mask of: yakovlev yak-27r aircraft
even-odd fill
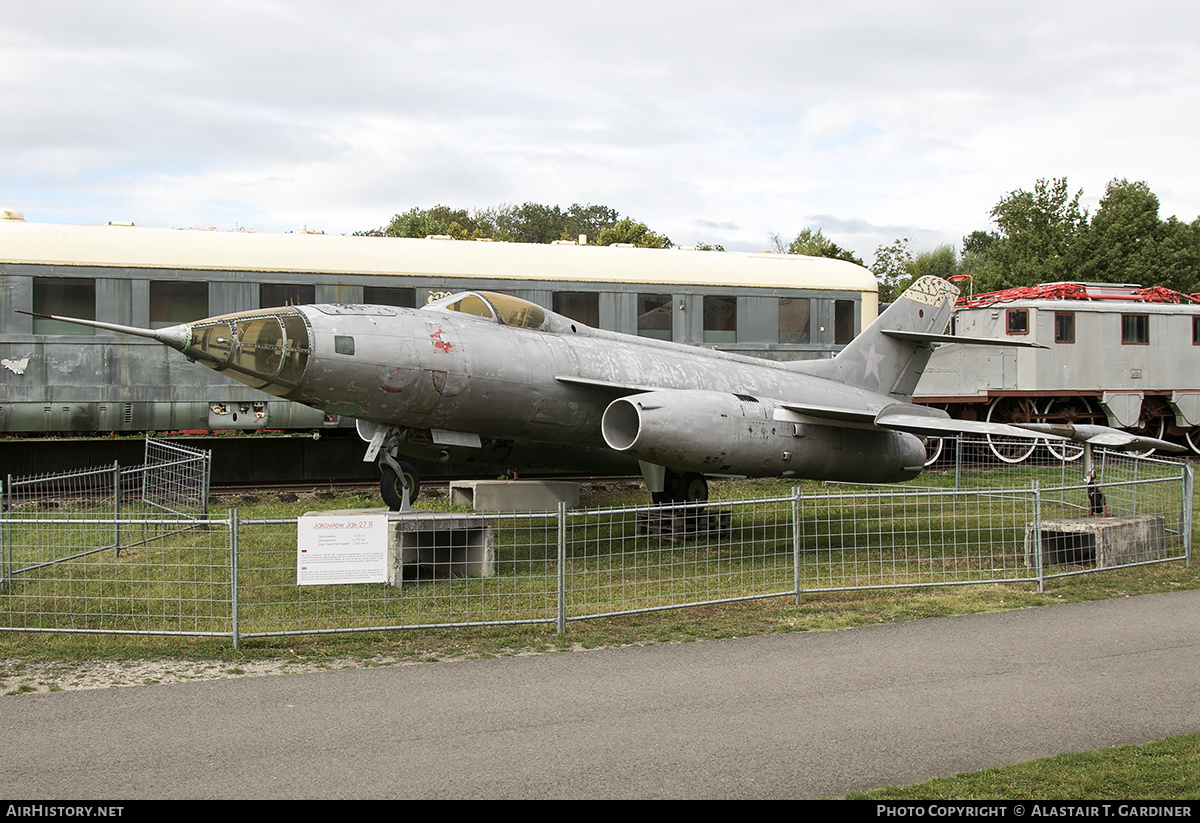
[[[655,502],[705,500],[708,475],[771,476],[866,482],[900,482],[920,475],[925,461],[924,437],[971,433],[1031,438],[1058,437],[1122,448],[1177,448],[1172,444],[1103,427],[1040,426],[1037,431],[993,423],[954,420],[941,411],[909,402],[935,343],[980,341],[942,335],[959,292],[950,282],[929,275],[920,279],[842,351],[831,360],[776,362],[595,329],[512,296],[482,292],[458,293],[417,309],[369,305],[306,305],[235,313],[154,330],[62,317],[56,319],[156,340],[251,387],[332,413],[357,418],[360,436],[369,442],[366,459],[380,461],[383,497],[391,508],[401,508],[418,493],[415,472],[399,457],[590,471],[640,468]]]

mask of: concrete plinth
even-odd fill
[[[635,534],[639,536],[649,536],[674,542],[699,538],[712,539],[727,536],[731,533],[732,512],[728,511],[709,510],[702,507],[683,507],[678,509],[667,508],[637,514],[635,525]]]
[[[1095,563],[1097,568],[1102,568],[1161,559],[1166,556],[1165,518],[1161,516],[1119,516],[1111,517],[1050,519],[1041,521],[1041,536],[1044,565],[1083,564]],[[1025,538],[1025,563],[1029,568],[1034,565],[1035,527],[1031,522],[1027,526]]]
[[[422,511],[389,512],[388,582],[396,587],[408,582],[456,577],[493,577],[495,572],[493,523],[489,520],[450,513]]]
[[[570,508],[577,507],[579,500],[579,484],[567,481],[537,480],[472,480],[468,481],[453,481],[450,486],[450,505],[471,506],[475,511],[488,512],[549,512],[557,510],[559,502],[564,502]]]

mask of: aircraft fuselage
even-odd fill
[[[501,310],[482,316],[436,305],[420,310],[373,306],[301,306],[190,323],[186,355],[265,391],[331,412],[417,432],[435,430],[476,434],[485,439],[619,452],[681,472],[877,481],[907,479],[919,472],[924,452],[920,440],[910,435],[810,420],[778,407],[778,400],[877,411],[894,399],[832,380],[803,374],[788,365],[678,344],[593,329],[537,307],[541,318],[500,319]],[[417,436],[404,450],[424,456],[434,447]],[[586,471],[588,461],[576,452],[573,458]],[[601,425],[611,404],[611,426]]]

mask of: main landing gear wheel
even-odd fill
[[[403,509],[403,485],[400,478],[392,466],[385,463],[382,467],[380,489],[382,498],[390,510],[397,511]],[[411,465],[401,462],[399,466],[409,488],[409,504],[416,500],[419,494],[419,478],[415,470]]]
[[[1002,397],[996,399],[989,407],[986,422],[1007,423],[1026,423],[1034,421],[1035,411],[1032,401],[1026,398],[1016,398]],[[997,458],[1006,463],[1019,463],[1028,458],[1036,448],[1039,440],[988,434],[986,437],[990,448]]]
[[[699,473],[689,472],[678,476],[673,484],[672,493],[673,502],[682,503],[706,502],[708,498],[708,485],[705,477]]]
[[[652,494],[652,500],[655,505],[663,505],[706,502],[708,498],[708,486],[706,478],[698,473],[690,472],[679,474],[668,470],[664,482],[664,491]]]

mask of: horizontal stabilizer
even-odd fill
[[[961,343],[975,345],[982,345],[1049,349],[1050,347],[1046,345],[1030,341],[1007,338],[1001,339],[989,338],[966,337],[951,335],[884,329],[880,332],[887,336],[914,342],[929,343]]]

